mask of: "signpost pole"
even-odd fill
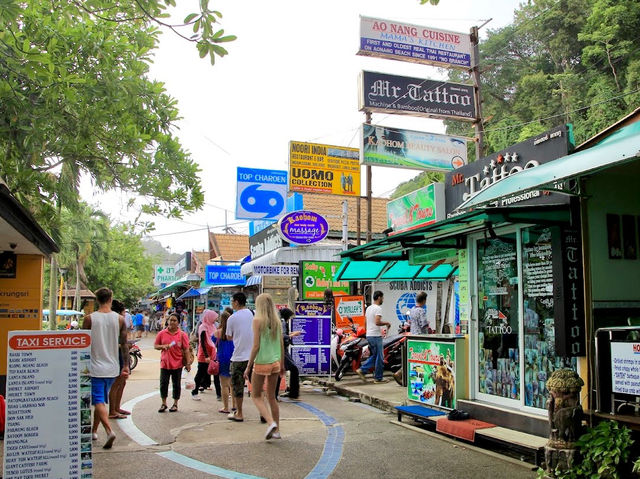
[[[342,247],[343,251],[347,251],[348,239],[348,203],[346,199],[342,203]]]
[[[475,150],[476,156],[476,161],[482,158],[484,149],[484,135],[482,117],[480,87],[480,76],[479,61],[480,57],[479,52],[479,28],[475,26],[471,28],[470,35],[472,46],[472,68],[471,70],[474,83],[474,99],[476,106],[476,119],[474,123],[476,140],[476,146]]]
[[[356,221],[357,225],[356,230],[357,239],[356,237],[356,245],[360,246],[361,242],[361,195],[356,198],[357,213],[356,211],[357,216]]]
[[[372,238],[372,170],[370,165],[367,165],[366,169],[367,183],[367,222],[366,241],[370,242]],[[365,124],[371,124],[372,115],[370,111],[367,110]]]

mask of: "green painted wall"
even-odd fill
[[[640,210],[640,160],[627,165],[611,169],[595,175],[586,181],[587,206],[588,211],[592,289],[592,301],[640,301],[640,259],[633,260],[625,259],[609,259],[606,214],[630,214],[636,216],[636,229]]]

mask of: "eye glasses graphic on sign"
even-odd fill
[[[276,219],[285,213],[286,207],[287,181],[287,172],[278,170],[268,170],[237,167],[237,194],[236,219]]]

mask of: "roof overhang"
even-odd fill
[[[459,206],[460,210],[488,205],[500,199],[528,193],[535,190],[543,190],[571,194],[579,194],[579,181],[574,185],[578,189],[569,187],[568,182],[617,166],[640,160],[640,120],[617,130],[595,145],[577,152],[544,164],[535,168],[528,169],[501,179],[478,193],[470,199]]]
[[[290,264],[297,264],[301,261],[339,261],[342,250],[341,245],[324,245],[322,246],[309,246],[287,247],[282,247],[268,253],[254,260],[242,265],[241,272],[244,275],[248,275],[253,274],[253,267],[259,265]]]

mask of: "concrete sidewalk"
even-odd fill
[[[342,381],[336,381],[332,378],[318,378],[314,380],[320,385],[336,392],[340,395],[358,400],[362,403],[367,404],[382,410],[389,412],[396,413],[395,407],[408,404],[406,388],[398,385],[391,375],[384,377],[390,381],[383,384],[377,384],[373,382],[373,378],[368,378],[368,382],[363,382],[357,375],[350,375],[343,377]]]

